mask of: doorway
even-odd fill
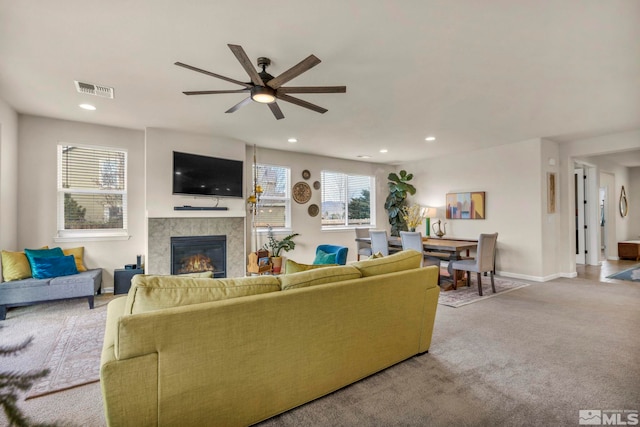
[[[587,211],[585,207],[586,200],[585,199],[586,175],[583,167],[576,167],[574,170],[574,192],[575,196],[574,200],[575,212],[575,245],[576,264],[586,264],[586,243],[587,239],[586,224],[587,224],[586,217]]]

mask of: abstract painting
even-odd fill
[[[485,192],[465,192],[463,193],[447,193],[446,198],[446,219],[485,219]]]

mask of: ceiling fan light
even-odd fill
[[[276,101],[275,92],[274,90],[268,87],[260,86],[256,86],[251,89],[251,98],[256,102],[267,104],[272,103]]]

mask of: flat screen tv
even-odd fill
[[[243,161],[234,160],[177,152],[173,151],[173,194],[224,197],[237,197],[242,198],[243,178]]]

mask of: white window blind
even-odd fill
[[[372,200],[372,190],[374,186],[374,177],[361,175],[350,175],[338,172],[322,171],[321,175],[322,183],[322,228],[368,225],[374,225],[374,200]]]
[[[257,184],[261,186],[263,190],[258,207],[255,219],[255,226],[259,228],[265,228],[269,226],[276,228],[290,228],[290,169],[286,167],[262,164],[258,164],[254,166],[257,170]]]
[[[127,181],[126,177],[127,163],[127,151],[102,147],[68,145],[58,145],[58,233],[60,237],[71,235],[116,235],[127,232]]]

